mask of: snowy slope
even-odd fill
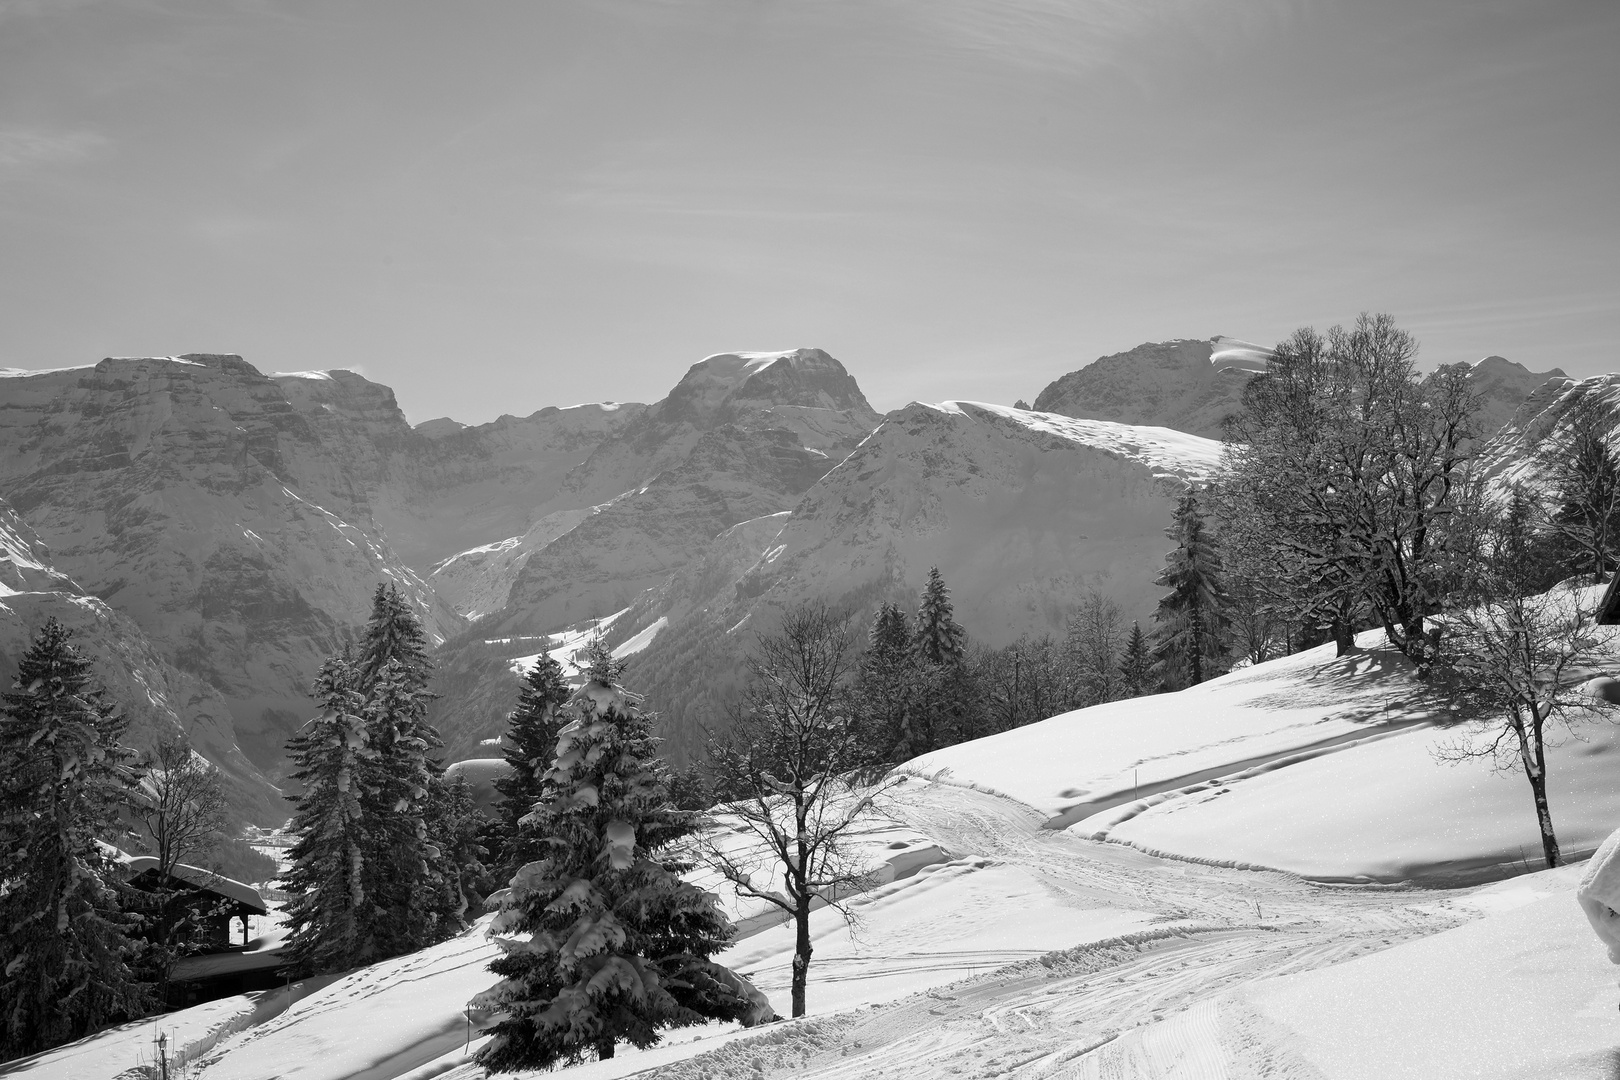
[[[1540,843],[1527,785],[1518,771],[1499,775],[1484,760],[1442,765],[1437,759],[1444,747],[1477,739],[1460,718],[1411,676],[1409,663],[1384,643],[1382,630],[1359,634],[1356,652],[1339,659],[1330,645],[1238,671],[1181,692],[1104,704],[922,756],[903,766],[906,771],[1007,794],[1052,816],[1049,824],[1087,837],[1127,843],[1146,851],[1237,866],[1273,867],[1321,880],[1478,880],[1538,866]],[[1620,819],[1620,795],[1611,778],[1620,735],[1611,718],[1595,713],[1551,750],[1549,768],[1553,817],[1567,856],[1589,853]]]

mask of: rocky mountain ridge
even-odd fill
[[[978,639],[1000,644],[1025,632],[1060,631],[1065,612],[1090,588],[1115,596],[1132,619],[1150,615],[1172,498],[1185,482],[1210,474],[1219,445],[1174,425],[1215,432],[1266,351],[1231,338],[1147,344],[1059,378],[1039,398],[1052,412],[971,403],[917,404],[878,417],[842,364],[821,350],[717,354],[692,365],[661,402],[547,408],[473,427],[442,418],[411,426],[389,388],[348,370],[263,374],[234,355],[109,359],[91,367],[0,377],[0,492],[49,546],[50,558],[10,572],[18,581],[48,565],[87,603],[101,603],[208,718],[210,746],[242,773],[279,770],[283,740],[307,715],[306,687],[320,661],[363,621],[377,581],[394,580],[408,593],[440,648],[441,698],[433,710],[452,752],[465,753],[497,730],[517,691],[509,661],[545,634],[622,611],[610,632],[678,747],[693,722],[719,716],[741,647],[786,605],[815,596],[865,611],[884,598],[909,604],[931,564],[946,572],[961,620]],[[1489,408],[1500,411],[1546,378],[1496,356],[1474,367]]]

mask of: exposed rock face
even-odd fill
[[[130,721],[125,740],[138,748],[149,748],[165,738],[184,732],[195,748],[220,766],[233,796],[233,810],[240,820],[281,820],[288,808],[265,776],[236,748],[233,722],[228,705],[218,692],[194,675],[179,671],[162,657],[136,625],[51,566],[49,550],[6,502],[0,499],[0,687],[7,685],[36,631],[52,616],[73,631],[75,644],[95,661],[94,678]]]
[[[564,480],[604,441],[618,435],[647,408],[639,403],[607,403],[559,408],[547,407],[524,417],[503,416],[489,423],[411,440],[408,453],[395,460],[390,481],[378,494],[376,518],[405,561],[425,577],[437,564],[462,551],[524,534],[558,509],[580,509],[572,500],[552,506]]]
[[[1522,365],[1493,354],[1476,362],[1470,370],[1470,384],[1481,400],[1480,410],[1476,416],[1476,425],[1483,438],[1489,439],[1512,420],[1531,395],[1550,385],[1560,386],[1569,380],[1561,369],[1554,368],[1544,372],[1533,372]]]
[[[558,494],[541,508],[548,513],[592,509],[574,527],[535,546],[519,541],[502,553],[511,580],[506,608],[493,624],[496,633],[535,633],[623,609],[642,592],[703,555],[715,537],[738,523],[789,509],[803,492],[854,449],[880,419],[841,364],[821,350],[803,349],[782,354],[717,354],[693,366],[666,399],[650,407],[601,445],[565,480]]]
[[[279,768],[284,740],[309,714],[307,687],[319,664],[369,612],[369,597],[380,579],[397,580],[436,638],[459,629],[460,621],[394,553],[371,519],[365,480],[383,468],[393,427],[389,392],[360,403],[352,426],[318,394],[299,395],[304,384],[329,382],[354,398],[374,386],[357,377],[296,380],[292,394],[236,356],[192,355],[186,357],[107,359],[91,368],[4,378],[0,391],[0,491],[52,549],[55,567],[132,620],[164,658],[222,694],[234,722],[235,742],[263,769]]]
[[[1103,357],[1050,383],[1034,401],[1034,410],[1136,425],[1163,426],[1219,440],[1223,419],[1241,411],[1241,393],[1249,378],[1264,370],[1268,349],[1224,336],[1206,340],[1186,339],[1144,344],[1128,351]]]

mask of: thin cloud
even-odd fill
[[[109,147],[109,141],[98,133],[86,130],[49,130],[33,128],[0,129],[0,172],[13,173],[35,167],[77,162],[97,156]]]

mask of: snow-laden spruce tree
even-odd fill
[[[139,949],[131,937],[134,920],[125,911],[117,865],[97,839],[115,828],[120,808],[136,802],[135,753],[119,744],[125,723],[91,683],[90,662],[70,642],[71,632],[51,618],[35,637],[21,660],[12,690],[0,697],[0,1060],[35,1052],[79,1037],[112,1022],[143,1015],[151,1003],[149,986],[136,980],[130,966]]]
[[[549,797],[532,812],[536,835],[543,837],[544,856],[518,869],[509,887],[491,898],[499,909],[490,931],[504,952],[490,966],[504,980],[476,999],[475,1006],[496,1010],[502,1016],[477,1060],[490,1071],[542,1068],[557,1062],[578,1062],[589,1054],[608,1059],[620,1040],[643,1048],[656,1042],[661,1029],[717,1019],[742,1019],[749,1007],[727,972],[709,959],[734,933],[712,897],[679,877],[688,867],[666,847],[695,830],[699,817],[672,808],[649,720],[617,682],[617,667],[600,642],[589,651],[588,681],[574,697],[574,719],[558,734],[555,762],[548,776]]]
[[[1123,696],[1134,697],[1150,693],[1154,688],[1154,661],[1148,639],[1138,622],[1133,622],[1132,628],[1126,639],[1119,665],[1119,672]]]
[[[303,787],[290,828],[299,837],[289,852],[287,923],[292,929],[287,951],[290,968],[302,975],[342,971],[376,957],[370,933],[377,920],[374,901],[365,888],[366,823],[361,800],[366,787],[375,784],[375,752],[371,749],[355,670],[344,656],[327,659],[313,687],[323,711],[287,743],[296,778]]]
[[[885,768],[913,756],[907,751],[915,742],[912,729],[918,691],[918,663],[912,648],[912,632],[906,613],[893,603],[883,603],[875,614],[869,629],[867,646],[859,661],[854,699],[860,726],[860,740],[864,748],[865,765]]]
[[[1196,493],[1189,491],[1181,497],[1166,533],[1177,545],[1166,557],[1166,566],[1154,583],[1171,590],[1162,598],[1155,614],[1155,656],[1170,685],[1195,685],[1224,671],[1229,623],[1221,557],[1206,526]]]
[[[499,798],[501,849],[497,857],[500,873],[505,877],[543,854],[539,837],[521,824],[545,794],[545,780],[555,757],[557,735],[567,721],[562,710],[570,695],[560,664],[544,652],[521,680],[522,688],[517,706],[510,714],[503,753],[512,773],[494,781]]]
[[[445,887],[446,868],[443,849],[429,839],[428,814],[434,800],[431,788],[442,783],[442,769],[428,756],[443,745],[436,732],[425,720],[426,696],[417,683],[416,673],[392,656],[380,668],[363,709],[369,744],[375,755],[375,783],[361,796],[365,817],[364,885],[377,906],[379,918],[371,932],[383,956],[399,955],[438,941],[463,927]]]
[[[383,668],[389,660],[398,661],[406,674],[408,688],[425,694],[432,672],[426,635],[416,614],[392,582],[378,585],[373,598],[373,609],[365,630],[357,662],[358,688],[368,699],[375,689]]]
[[[976,737],[980,713],[977,690],[966,665],[966,632],[955,620],[950,595],[938,567],[932,567],[920,597],[912,646],[918,670],[918,690],[909,746],[903,747],[903,759]]]

